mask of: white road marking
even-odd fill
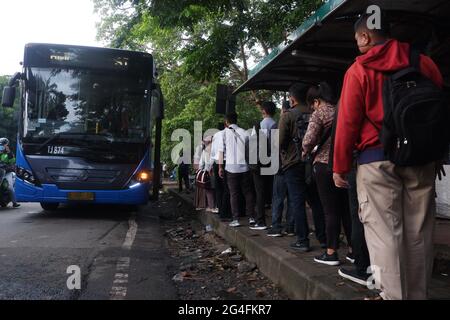
[[[116,272],[112,288],[110,292],[110,300],[124,300],[127,295],[127,287],[129,276],[128,272],[129,272],[131,261],[130,257],[122,257],[118,259],[116,268]],[[131,250],[138,230],[138,225],[135,219],[136,217],[134,213],[129,220],[129,228],[123,244],[121,249]]]
[[[116,268],[117,271],[115,275],[113,284],[112,288],[110,292],[110,300],[125,300],[127,293],[127,287],[129,275],[128,273],[130,266],[131,259],[128,257],[123,257],[118,260]]]
[[[137,233],[138,227],[138,226],[135,219],[135,214],[133,214],[130,219],[129,222],[129,229],[126,236],[125,240],[122,247],[124,249],[130,250],[131,249],[135,239]]]

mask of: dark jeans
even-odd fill
[[[233,173],[227,172],[227,182],[230,193],[231,209],[234,220],[240,218],[240,203],[239,199],[241,194],[244,196],[246,209],[246,215],[250,217],[255,217],[255,205],[253,184],[251,174],[250,172],[242,173]]]
[[[189,176],[189,166],[184,164],[181,164],[178,169],[178,173],[179,191],[182,192],[183,190],[183,182],[184,182],[186,189],[189,190],[191,189],[190,185]]]
[[[350,247],[352,247],[352,227],[348,197],[348,190],[337,188],[334,183],[333,174],[328,168],[327,164],[318,163],[314,165],[314,171],[320,197],[324,209],[326,221],[327,248],[337,250],[339,249],[339,240],[342,228],[341,223],[344,227],[344,231],[346,235],[347,241]]]
[[[364,226],[361,222],[359,216],[359,204],[357,194],[356,176],[356,172],[357,171],[353,170],[348,177],[350,188],[348,192],[349,198],[349,203],[352,221],[352,246],[353,252],[355,259],[355,266],[358,273],[362,275],[365,275],[370,264],[370,258],[364,232]]]
[[[227,174],[228,173],[224,172],[224,177],[223,179],[219,177],[219,164],[214,164],[213,168],[216,179],[215,180],[216,203],[219,210],[219,216],[223,219],[227,219],[231,218],[230,194],[227,183]]]
[[[272,228],[273,228],[281,232],[282,228],[282,217],[284,209],[284,203],[287,196],[288,196],[286,183],[283,173],[279,173],[274,176],[273,183],[272,208]],[[294,215],[290,213],[289,208],[287,208],[286,213],[286,217],[287,227],[295,227]]]
[[[315,228],[315,232],[316,238],[321,244],[327,243],[326,234],[325,214],[320,197],[318,191],[316,182],[314,177],[313,177],[310,184],[307,185],[306,190],[306,201],[311,209]]]
[[[273,176],[261,175],[259,171],[252,171],[253,179],[254,186],[256,195],[256,214],[255,219],[257,224],[265,226],[266,224],[265,210],[265,206],[267,199],[266,192],[267,185],[272,185]]]
[[[268,176],[265,176],[266,178],[264,182],[264,204],[268,206],[271,206],[272,204],[273,184],[274,176],[272,175]]]
[[[294,215],[297,238],[299,242],[306,243],[309,245],[309,227],[307,221],[305,202],[306,191],[305,174],[305,168],[304,164],[297,164],[284,171],[284,176],[288,194],[288,199],[289,211]]]

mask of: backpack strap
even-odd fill
[[[420,52],[416,49],[412,47],[410,49],[410,67],[420,71]]]
[[[416,49],[411,47],[410,51],[409,58],[410,63],[409,66],[403,69],[398,71],[391,74],[386,74],[394,81],[396,81],[409,74],[412,72],[421,73],[420,62],[421,56],[420,52]]]

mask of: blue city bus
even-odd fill
[[[152,55],[147,53],[101,48],[48,44],[28,44],[25,48],[23,71],[12,78],[8,87],[4,91],[2,106],[13,106],[17,83],[20,88],[21,107],[17,145],[16,193],[18,202],[39,202],[44,210],[56,210],[60,204],[75,203],[115,204],[135,206],[147,204],[153,176],[154,127],[162,113],[162,93],[156,82],[156,71]]]

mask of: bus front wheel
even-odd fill
[[[58,209],[59,205],[59,203],[40,203],[40,204],[42,208],[43,209],[47,211],[54,211]]]

